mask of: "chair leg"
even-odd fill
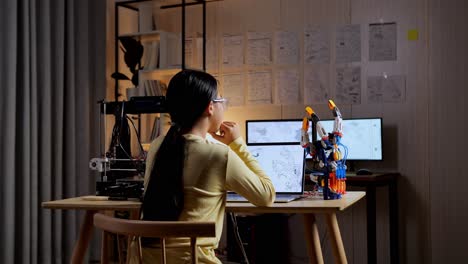
[[[132,251],[131,244],[134,237],[132,236],[128,236],[127,239],[128,239],[127,244],[127,249],[126,260],[126,264],[129,264],[131,259],[131,255]]]
[[[197,250],[197,241],[195,237],[191,237],[191,243],[190,241],[191,249],[191,254],[192,260],[192,264],[196,264],[198,263]]]
[[[165,264],[166,264],[166,251],[165,242],[165,238],[161,238],[160,242],[161,244],[161,248],[162,252],[161,253],[162,259],[162,263]]]
[[[137,240],[137,247],[138,253],[139,263],[142,264],[143,264],[142,248],[141,243],[141,237],[137,237],[136,242]]]
[[[124,260],[124,256],[123,249],[124,251],[123,245],[122,236],[118,235],[116,235],[117,241],[117,248],[118,252],[119,264],[121,264],[125,263]],[[128,253],[128,248],[127,250],[127,255]]]
[[[136,257],[138,258],[138,263],[142,264],[143,263],[142,259],[141,242],[141,238],[136,236],[128,236],[127,239],[128,239],[127,243],[127,247],[126,264],[129,264],[133,255],[132,254],[136,253]],[[132,243],[136,243],[133,246],[136,247],[136,252],[134,252],[133,247],[132,249]]]
[[[109,248],[108,237],[109,233],[105,231],[103,231],[102,234],[101,252],[101,264],[107,264],[108,262],[108,252]]]

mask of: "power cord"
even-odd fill
[[[230,216],[233,226],[233,230],[236,241],[240,249],[246,264],[249,264],[249,261],[246,253],[244,247],[239,231],[237,221],[235,214],[235,213],[230,212],[232,213],[228,213]]]
[[[133,127],[137,138],[139,147],[140,147],[140,151],[144,158],[146,159],[145,151],[144,150],[140,139],[140,135],[137,128],[136,127],[132,119],[127,116],[126,118],[129,120]]]

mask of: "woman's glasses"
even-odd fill
[[[222,103],[224,110],[227,110],[228,106],[228,99],[224,98],[220,97],[222,98],[218,98],[211,100],[215,103]]]

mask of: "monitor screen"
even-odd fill
[[[347,160],[383,160],[382,135],[382,118],[354,118],[343,120],[342,124],[343,128],[343,136],[341,141],[343,145],[347,146],[348,150]],[[288,120],[246,120],[246,138],[247,144],[275,144],[282,143],[299,144],[301,137],[302,119],[290,119]],[[327,133],[332,132],[334,120],[320,120],[321,123]]]
[[[363,118],[361,119],[349,119],[343,120],[342,127],[343,125],[343,136],[340,142],[344,145],[347,146],[348,150],[347,160],[383,160],[382,137],[382,118]],[[334,120],[320,120],[321,123],[327,133],[332,131]],[[317,140],[319,137],[317,134]]]
[[[246,120],[246,138],[247,144],[259,144],[280,143],[284,143],[299,144],[301,140],[301,136],[302,120],[298,119],[285,119],[281,120]]]
[[[303,190],[304,177],[305,153],[303,148],[299,144],[293,145],[284,144],[280,145],[274,144],[276,145],[269,144],[271,145],[248,145],[247,147],[249,151],[259,163],[261,167],[270,178],[271,179],[277,193],[298,193],[302,194]]]

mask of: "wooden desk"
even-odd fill
[[[371,175],[358,175],[351,173],[346,175],[346,182],[347,186],[352,186],[365,187],[366,193],[367,228],[367,241],[368,263],[377,263],[377,250],[376,227],[376,188],[382,186],[388,186],[389,200],[389,207],[390,257],[391,263],[399,263],[399,254],[398,219],[398,203],[397,180],[400,175],[399,173],[375,173]]]
[[[303,214],[304,218],[305,232],[306,239],[308,246],[308,252],[310,259],[310,263],[323,263],[323,259],[318,232],[315,219],[315,214],[325,214],[327,226],[330,234],[335,263],[347,263],[346,256],[337,220],[336,216],[336,212],[342,211],[349,207],[365,196],[365,192],[348,192],[342,199],[325,201],[317,197],[299,200],[288,203],[276,203],[270,207],[257,207],[249,203],[227,203],[226,207],[226,211],[231,212],[254,213],[290,213]],[[83,197],[76,197],[62,200],[43,202],[42,207],[52,209],[79,209],[86,210],[85,218],[83,222],[78,240],[75,245],[71,262],[81,264],[91,237],[91,232],[93,228],[93,216],[97,211],[104,210],[121,210],[138,211],[141,205],[139,201],[93,201],[83,200]]]
[[[257,207],[249,203],[228,203],[225,210],[229,212],[248,213],[289,213],[302,214],[304,218],[305,235],[310,263],[324,263],[316,221],[315,214],[323,214],[326,218],[326,222],[331,241],[333,253],[335,259],[334,263],[347,263],[347,260],[336,215],[337,212],[342,211],[349,207],[365,196],[365,192],[347,192],[342,199],[336,200],[324,200],[318,197],[304,199],[295,201],[288,203],[276,203],[269,207]]]

